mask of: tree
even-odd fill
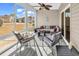
[[[3,21],[4,20],[0,19],[0,28],[3,24]]]

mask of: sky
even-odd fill
[[[10,14],[14,12],[14,9],[13,8],[14,4],[12,3],[0,3],[0,15]]]
[[[8,15],[16,12],[15,11],[16,11],[17,16],[19,17],[24,15],[24,9],[22,7],[18,6],[16,6],[16,9],[14,12],[14,3],[0,3],[0,16],[4,15]]]
[[[0,16],[4,15],[8,15],[14,13],[15,13],[16,10],[16,16],[17,18],[20,17],[24,17],[25,13],[24,8],[18,5],[17,4],[16,9],[14,12],[14,3],[0,3]],[[30,12],[32,11],[28,11],[28,15],[33,15],[35,14]]]

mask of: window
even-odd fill
[[[35,27],[35,13],[32,11],[27,11],[27,19],[28,17],[27,21],[28,29],[29,31],[33,31]]]
[[[19,31],[20,31],[24,30],[25,26],[25,12],[23,7],[16,5],[16,23],[15,21],[16,27],[15,25],[16,29],[14,30]]]

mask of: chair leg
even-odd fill
[[[22,45],[21,43],[20,52],[20,57],[21,55],[21,51]]]

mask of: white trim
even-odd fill
[[[66,40],[66,34],[65,30],[66,32],[66,26],[65,28],[66,25],[65,21],[66,23],[65,15],[65,10],[64,12],[64,37]]]
[[[65,37],[62,36],[66,44],[69,46],[69,44],[65,38]]]
[[[68,4],[64,9],[59,12],[61,13],[63,12],[70,7],[70,4]]]
[[[27,11],[25,7],[25,29],[27,33]]]
[[[35,26],[34,24],[35,28],[37,28],[37,14],[35,9],[35,16],[34,14],[35,18],[34,22]]]
[[[14,32],[16,28],[16,5],[14,3]]]
[[[36,29],[38,26],[38,11],[36,9]]]

